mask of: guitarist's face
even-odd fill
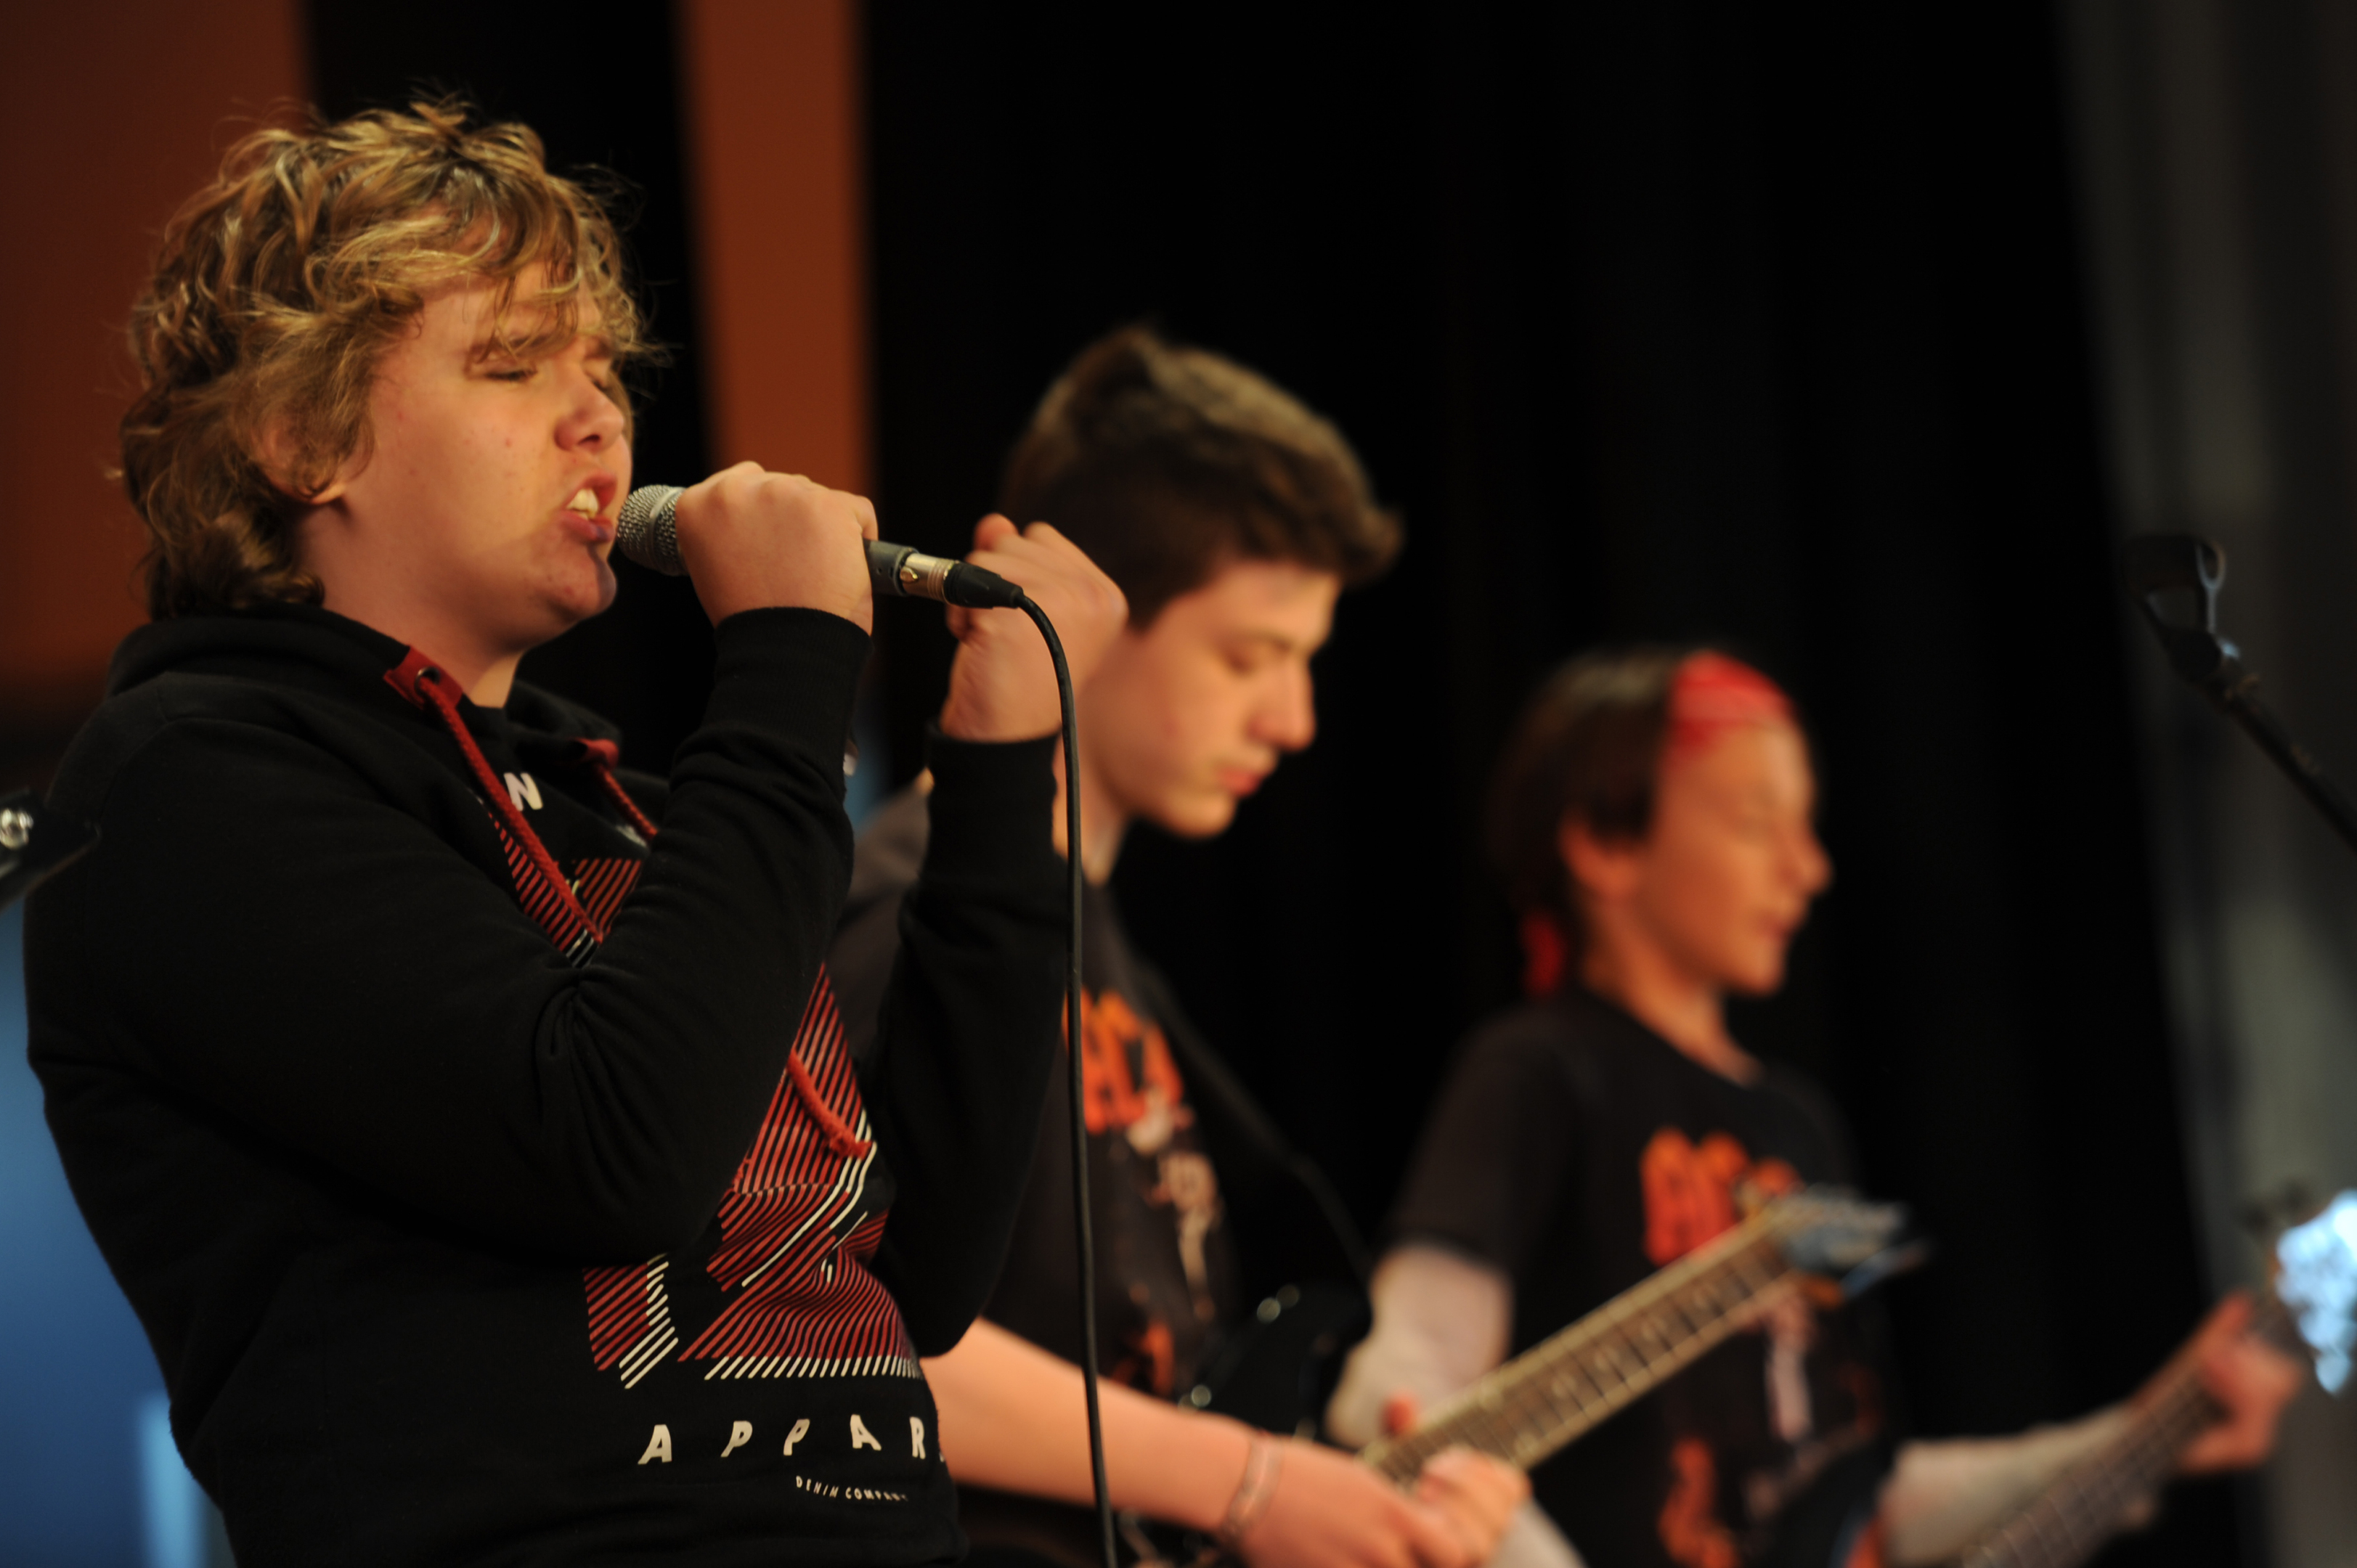
[[[1782,983],[1787,949],[1815,896],[1830,882],[1831,865],[1813,831],[1814,784],[1805,745],[1791,725],[1767,721],[1726,732],[1701,752],[1674,757],[1663,766],[1650,832],[1639,842],[1602,844],[1577,829],[1566,832],[1564,848],[1586,899],[1598,943],[1644,947],[1643,961],[1669,965],[1689,982],[1745,994],[1771,993]]]

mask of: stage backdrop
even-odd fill
[[[1931,1434],[2006,1431],[2121,1397],[2165,1355],[2236,1266],[2198,1247],[2156,918],[2126,642],[2109,572],[2115,508],[2095,407],[2059,19],[2046,5],[1821,6],[1803,17],[1691,0],[1487,19],[1429,5],[1348,28],[1259,6],[1204,5],[1159,20],[1080,8],[853,9],[845,0],[626,8],[569,30],[518,7],[315,0],[237,59],[274,83],[298,78],[334,113],[442,86],[540,126],[560,165],[603,164],[641,189],[632,239],[658,331],[678,352],[641,402],[640,475],[673,479],[743,456],[873,488],[894,536],[952,550],[993,501],[1002,455],[1062,360],[1107,328],[1143,318],[1263,368],[1343,425],[1411,532],[1399,569],[1347,602],[1320,674],[1322,736],[1207,846],[1138,836],[1119,879],[1137,934],[1229,1058],[1376,1226],[1454,1038],[1512,992],[1512,933],[1472,853],[1480,782],[1516,703],[1556,660],[1605,639],[1727,639],[1791,683],[1818,727],[1837,885],[1801,946],[1786,995],[1743,1016],[1747,1039],[1821,1076],[1856,1127],[1867,1185],[1914,1203],[1943,1248],[1935,1267],[1891,1290],[1911,1422]],[[629,572],[617,612],[535,657],[530,670],[621,718],[636,758],[660,767],[699,713],[710,640],[687,586]],[[79,595],[53,667],[18,650],[22,589],[0,626],[11,693],[66,692],[0,722],[20,774],[37,764],[134,608],[116,589],[135,546],[93,479],[74,564],[39,580]],[[888,606],[863,732],[868,779],[912,771],[948,653],[935,611]],[[117,92],[124,65],[198,10],[100,5],[35,53],[86,121],[141,112]],[[2177,1493],[2166,1529],[2115,1550],[2114,1563],[2265,1562],[2257,1516],[2220,1485]],[[155,159],[79,177],[164,201],[202,169],[178,165],[231,103],[128,144]],[[80,311],[99,353],[138,269],[132,245]],[[58,114],[9,120],[14,167],[61,156]],[[15,1406],[7,1439],[33,1454],[100,1454]],[[105,409],[60,440],[103,458]],[[112,1546],[54,1561],[129,1562]],[[58,466],[48,444],[11,467]]]
[[[1116,880],[1137,934],[1220,1047],[1376,1224],[1454,1039],[1512,993],[1511,933],[1474,856],[1480,786],[1516,703],[1555,660],[1604,639],[1729,639],[1792,683],[1818,730],[1836,885],[1801,946],[1788,994],[1743,1018],[1746,1037],[1827,1081],[1856,1130],[1867,1185],[1917,1206],[1940,1261],[1890,1292],[1911,1423],[1930,1434],[2006,1432],[2122,1397],[2189,1331],[2212,1291],[2197,1252],[2162,986],[2093,383],[2057,21],[2046,5],[1756,7],[1674,3],[1493,12],[1422,5],[1352,28],[1268,7],[1199,6],[1159,26],[1089,9],[868,13],[879,507],[897,533],[947,548],[992,501],[1006,448],[1061,361],[1108,327],[1140,318],[1258,366],[1340,423],[1408,522],[1408,550],[1389,579],[1347,600],[1319,672],[1322,732],[1211,845],[1138,836]],[[2218,1563],[2244,1551],[2227,1487],[2179,1494],[2167,1530],[2118,1549],[2119,1562]],[[899,617],[886,645],[896,762],[937,700],[945,643],[931,623]]]
[[[145,618],[133,572],[141,546],[136,521],[107,476],[116,424],[135,381],[122,329],[164,220],[211,173],[222,146],[305,91],[298,14],[294,0],[108,0],[95,4],[11,7],[8,16],[9,91],[0,101],[0,203],[16,231],[0,252],[1,473],[7,475],[8,504],[0,508],[0,793],[43,779],[66,739],[102,693],[106,659],[120,636]],[[220,1560],[200,1497],[173,1451],[164,1420],[162,1382],[141,1330],[79,1218],[42,1121],[39,1089],[27,1063],[19,955],[20,911],[0,914],[0,1339],[16,1349],[0,1391],[0,1563],[53,1568],[199,1568]]]
[[[2158,7],[2120,0],[2073,0],[2067,16],[2110,454],[2121,531],[2199,532],[2225,547],[2229,569],[2220,618],[2271,704],[2344,788],[2357,776],[2357,706],[2350,699],[2357,642],[2357,10],[2287,0],[2195,0]],[[2252,744],[2174,679],[2141,628],[2130,631],[2172,1005],[2205,1251],[2215,1276],[2243,1277],[2255,1266],[2253,1201],[2272,1219],[2357,1183],[2356,860]],[[2265,1484],[2267,1526],[2280,1563],[2347,1563],[2357,1533],[2357,1400],[2309,1398],[2292,1409]]]

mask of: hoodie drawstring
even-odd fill
[[[856,1160],[866,1156],[873,1146],[870,1141],[859,1139],[839,1115],[824,1102],[798,1050],[789,1054],[787,1069],[799,1099],[822,1129],[834,1151],[842,1157]],[[821,983],[827,983],[822,971]]]
[[[584,753],[578,760],[593,768],[597,783],[650,843],[658,830],[614,776],[613,770],[619,763],[619,746],[613,741],[584,737],[575,742]]]
[[[531,866],[568,915],[602,944],[607,932],[588,916],[552,855],[494,772],[462,720],[447,675],[414,647],[384,679],[405,701],[436,713],[459,746],[495,813],[525,853]],[[873,1142],[857,1138],[846,1122],[825,1102],[797,1049],[790,1051],[786,1068],[799,1101],[823,1131],[834,1153],[849,1160],[866,1157]],[[598,783],[650,843],[659,831],[613,776],[619,750],[613,741],[582,738],[583,760],[594,768]],[[819,983],[830,984],[822,966]]]
[[[436,714],[457,744],[482,788],[492,811],[527,857],[527,861],[558,907],[577,924],[577,930],[586,930],[601,944],[607,931],[588,915],[553,857],[489,764],[457,711],[458,699],[447,674],[414,647],[383,679],[405,700]],[[559,948],[569,950],[573,943],[560,940]]]

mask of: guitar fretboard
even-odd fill
[[[2198,1366],[2188,1359],[2164,1372],[2149,1402],[2117,1437],[2056,1479],[2032,1504],[1958,1559],[1959,1568],[2076,1568],[2121,1529],[2130,1508],[2159,1488],[2170,1477],[2184,1449],[2222,1412],[2200,1381]],[[2258,1313],[2254,1330],[2277,1339],[2287,1335],[2290,1321],[2280,1303],[2270,1296]]]
[[[1527,1470],[1654,1388],[1750,1321],[1775,1294],[1796,1287],[1798,1275],[1779,1247],[1786,1219],[1781,1205],[1772,1204],[1751,1219],[1692,1252],[1491,1373],[1436,1411],[1413,1434],[1377,1442],[1361,1452],[1360,1458],[1395,1482],[1412,1481],[1430,1456],[1451,1445],[1466,1444]]]

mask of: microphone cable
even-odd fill
[[[1066,1026],[1076,1245],[1080,1279],[1079,1305],[1082,1346],[1082,1367],[1096,1513],[1104,1568],[1118,1568],[1104,1450],[1099,1386],[1097,1320],[1083,1063],[1082,950],[1083,873],[1081,800],[1078,784],[1076,703],[1066,656],[1051,621],[1035,601],[1024,594],[1018,606],[1037,626],[1047,646],[1056,675],[1061,714],[1069,902],[1069,927],[1066,984]]]
[[[1106,1468],[1099,1385],[1097,1318],[1083,1061],[1082,946],[1083,867],[1075,696],[1065,652],[1050,618],[1019,586],[985,569],[873,539],[865,545],[876,596],[929,597],[946,604],[1019,609],[1034,623],[1048,648],[1058,686],[1063,753],[1069,901],[1065,1013],[1076,1243],[1082,1354],[1081,1363],[1086,1407],[1092,1471],[1103,1568],[1119,1568]],[[615,548],[633,561],[668,575],[685,575],[676,536],[675,511],[683,489],[667,485],[633,489],[618,513]]]

